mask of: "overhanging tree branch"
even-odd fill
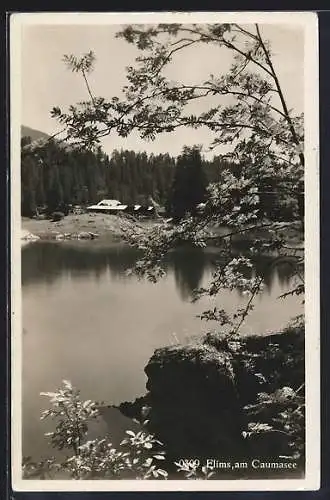
[[[298,146],[300,142],[298,138],[290,115],[288,109],[281,87],[280,83],[267,49],[266,48],[260,33],[260,30],[258,24],[256,24],[256,28],[259,40],[262,47],[273,78],[276,86],[283,109],[286,120],[287,120],[294,143]],[[299,156],[302,166],[304,166],[305,162],[303,153],[300,153]]]

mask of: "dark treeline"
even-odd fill
[[[97,152],[69,150],[51,141],[37,147],[29,147],[29,138],[24,138],[22,142],[21,167],[22,179],[22,214],[28,216],[35,214],[37,207],[46,207],[50,213],[64,205],[84,205],[97,202],[104,198],[118,199],[124,203],[143,203],[147,196],[153,196],[161,205],[165,203],[172,180],[174,168],[174,160],[168,155],[149,156],[145,153],[137,153],[130,151],[114,151],[110,158],[99,148]]]
[[[74,150],[64,146],[53,140],[32,142],[30,137],[23,137],[21,143],[21,215],[31,217],[42,211],[49,215],[58,210],[68,213],[69,206],[76,205],[85,206],[92,203],[96,203],[105,198],[116,199],[126,204],[135,204],[146,205],[153,201],[164,207],[169,215],[179,219],[188,212],[194,215],[197,205],[205,200],[208,183],[221,181],[223,171],[229,168],[236,176],[240,176],[241,169],[239,165],[230,163],[220,156],[215,156],[211,161],[203,158],[198,147],[184,147],[181,155],[175,158],[168,154],[150,155],[146,153],[115,149],[110,157],[99,148],[95,152]],[[276,185],[270,177],[265,184],[265,178],[260,185],[261,190],[259,208],[261,214],[277,220],[289,220],[296,217],[299,210],[297,197],[285,194],[285,200],[278,190]]]
[[[117,199],[126,204],[148,204],[151,198],[159,204],[167,208],[176,206],[179,196],[189,206],[203,201],[205,188],[209,182],[218,180],[221,168],[229,167],[227,163],[219,158],[209,161],[203,160],[196,148],[185,148],[183,155],[176,159],[168,154],[148,155],[144,152],[124,151],[114,151],[110,157],[99,148],[96,152],[70,150],[51,140],[39,144],[31,142],[30,137],[23,137],[21,145],[21,156],[22,214],[26,216],[35,215],[37,207],[47,207],[50,213],[62,206],[71,204],[82,205],[97,202],[104,198]],[[187,178],[186,167],[183,163],[192,168]],[[179,174],[178,182],[174,182],[176,170]],[[195,179],[193,187],[188,180]]]

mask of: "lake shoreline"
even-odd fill
[[[110,238],[114,240],[122,240],[123,231],[127,225],[131,225],[134,221],[127,217],[113,215],[110,217],[104,214],[92,213],[85,213],[83,214],[69,214],[59,221],[53,221],[49,219],[35,219],[23,217],[21,223],[23,240],[60,240],[81,239]]]
[[[69,214],[59,221],[53,221],[49,219],[37,219],[22,217],[21,222],[21,240],[25,242],[41,240],[46,241],[81,240],[103,239],[115,241],[124,241],[124,236],[125,229],[130,228],[136,223],[145,225],[148,228],[157,225],[166,225],[165,219],[158,219],[138,220],[131,216],[123,215],[109,215],[97,213],[84,213],[82,214]],[[303,241],[303,234],[297,227],[295,223],[282,223],[283,227],[279,227],[279,231],[285,233],[287,241],[295,245],[302,245]],[[248,230],[244,235],[237,234],[233,239],[239,242],[242,238],[250,240],[256,238],[260,238],[269,237],[270,234],[267,227],[255,230],[255,229]],[[211,228],[215,233],[220,235],[229,230],[225,228]]]

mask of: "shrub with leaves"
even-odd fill
[[[41,479],[56,478],[60,475],[73,479],[115,479],[127,478],[136,479],[167,479],[167,471],[158,466],[159,462],[164,461],[165,457],[161,442],[152,435],[142,430],[136,433],[130,430],[126,431],[127,437],[123,439],[118,450],[113,446],[109,435],[102,438],[88,439],[89,423],[100,416],[97,403],[90,400],[82,401],[78,390],[74,388],[69,381],[64,380],[61,388],[54,392],[41,393],[50,399],[50,408],[42,412],[41,419],[50,418],[55,421],[55,430],[46,434],[50,441],[50,445],[57,450],[67,450],[71,452],[60,461],[52,456],[35,463],[31,457],[24,457],[23,462],[23,477],[28,478],[37,477]]]
[[[244,338],[239,336],[231,337],[210,332],[204,339],[204,343],[212,346],[221,352],[230,352],[234,368],[239,396],[247,424],[242,436],[248,440],[251,448],[251,454],[272,456],[284,455],[303,464],[305,453],[305,421],[304,366],[304,327],[303,318],[299,317],[281,333],[271,335],[265,338],[255,337]]]
[[[207,480],[212,478],[215,474],[215,471],[210,469],[205,466],[199,466],[199,460],[182,460],[175,463],[178,473],[183,473],[183,477],[188,480],[199,479]]]
[[[257,402],[244,407],[250,421],[247,429],[243,433],[243,437],[250,440],[263,437],[265,442],[268,443],[270,434],[275,434],[275,438],[277,442],[282,448],[282,458],[291,459],[303,463],[305,456],[305,401],[304,394],[300,394],[305,386],[301,386],[295,390],[290,387],[283,387],[270,394],[266,393],[259,393]]]

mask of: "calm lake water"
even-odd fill
[[[156,348],[198,337],[215,326],[200,320],[195,316],[211,306],[208,300],[191,303],[192,290],[196,287],[206,284],[211,274],[217,254],[210,249],[206,251],[181,250],[171,255],[167,263],[167,276],[155,284],[126,275],[125,271],[134,264],[137,256],[135,250],[122,245],[99,241],[43,242],[30,243],[22,249],[23,323],[23,455],[30,455],[36,459],[53,453],[42,434],[50,429],[50,423],[39,420],[41,410],[47,408],[47,401],[39,392],[53,391],[60,386],[63,379],[68,379],[81,390],[82,397],[115,404],[144,395],[146,381],[144,367]],[[261,333],[282,328],[294,316],[302,312],[301,298],[276,299],[280,294],[290,289],[290,267],[287,263],[273,268],[266,258],[256,264],[266,270],[267,286],[256,301],[255,309],[244,324],[243,333]],[[125,429],[133,426],[114,408],[108,412],[98,432],[110,431],[116,444]],[[231,310],[246,303],[247,298],[236,291],[223,291],[212,304]]]

